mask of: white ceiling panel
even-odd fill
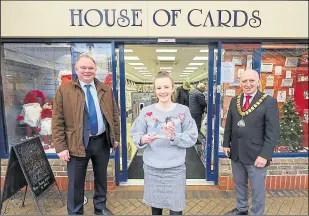
[[[207,78],[208,62],[208,52],[200,52],[200,50],[206,50],[209,48],[206,46],[193,46],[181,45],[183,46],[175,45],[170,46],[162,45],[126,45],[125,49],[134,51],[132,52],[125,52],[125,59],[130,59],[130,57],[134,56],[134,59],[138,59],[140,60],[125,60],[125,66],[126,74],[128,74],[127,78],[131,79],[134,81],[141,82],[145,81],[146,82],[152,81],[154,77],[158,71],[163,70],[170,72],[175,81],[183,81],[185,78],[196,81],[196,77],[200,80]],[[141,74],[146,71],[149,71],[149,74]],[[168,56],[169,57],[174,57],[173,60],[169,60]],[[163,57],[162,60],[158,60],[158,57]],[[186,76],[181,76],[183,72]],[[139,64],[133,64],[131,63],[141,63]],[[193,63],[201,63],[197,65]],[[148,75],[151,74],[152,76]]]

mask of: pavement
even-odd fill
[[[187,186],[187,194],[186,207],[182,214],[187,215],[222,215],[235,207],[235,191],[224,191],[220,190],[215,186]],[[266,204],[265,215],[308,215],[308,190],[268,190],[266,196]],[[151,213],[150,207],[144,204],[142,200],[143,196],[143,186],[122,186],[115,189],[117,190],[108,192],[108,196],[107,207],[116,215],[150,215]],[[36,215],[40,214],[37,209],[31,193],[28,191],[25,202],[25,206],[21,207],[23,193],[16,194],[13,200],[6,201],[3,205],[2,214],[17,215]],[[56,191],[51,191],[38,201],[41,210],[43,215],[67,215],[66,205],[62,204],[61,199],[58,199],[59,195]],[[92,198],[93,192],[89,191],[84,194],[88,198],[88,202],[84,207],[84,215],[93,215],[93,209]],[[66,199],[66,192],[61,192],[64,203]],[[165,209],[163,212],[164,215],[168,215],[169,211]],[[251,206],[251,193],[250,195],[249,203]]]

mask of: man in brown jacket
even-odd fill
[[[87,167],[89,159],[91,159],[94,173],[94,177],[95,191],[93,199],[94,207],[94,213],[98,215],[112,215],[111,211],[106,206],[107,182],[107,169],[111,147],[116,148],[120,139],[119,114],[119,110],[114,98],[112,90],[109,86],[101,82],[95,78],[96,72],[96,65],[94,60],[90,57],[86,55],[81,55],[77,61],[75,68],[78,78],[70,82],[63,84],[58,88],[54,100],[52,124],[52,136],[56,151],[60,159],[67,162],[68,180],[69,178],[68,186],[67,207],[69,215],[83,214],[84,189],[84,185]]]

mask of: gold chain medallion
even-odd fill
[[[237,98],[237,109],[242,118],[237,124],[239,127],[245,127],[245,122],[243,118],[243,117],[248,115],[256,109],[264,100],[268,95],[267,94],[263,94],[256,103],[247,110],[246,111],[242,111],[240,104],[240,101],[241,95],[238,95]]]

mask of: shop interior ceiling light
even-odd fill
[[[203,49],[198,52],[209,52],[209,50]],[[214,50],[214,52],[217,52],[217,50]]]
[[[124,60],[140,60],[139,57],[135,56],[124,56]]]
[[[156,58],[160,61],[168,61],[175,60],[175,56],[159,56]]]
[[[197,66],[204,65],[204,63],[189,63],[189,65],[193,66]]]
[[[177,52],[177,49],[156,49],[156,52],[173,52],[171,53],[176,52]]]
[[[206,56],[196,56],[192,59],[195,60],[208,60],[208,57]]]
[[[171,67],[160,67],[161,70],[171,70],[173,68]]]
[[[194,70],[199,68],[197,67],[186,67],[185,69],[190,70]]]
[[[132,66],[136,65],[134,66],[141,65],[145,65],[142,63],[127,63],[130,65],[134,65]]]

